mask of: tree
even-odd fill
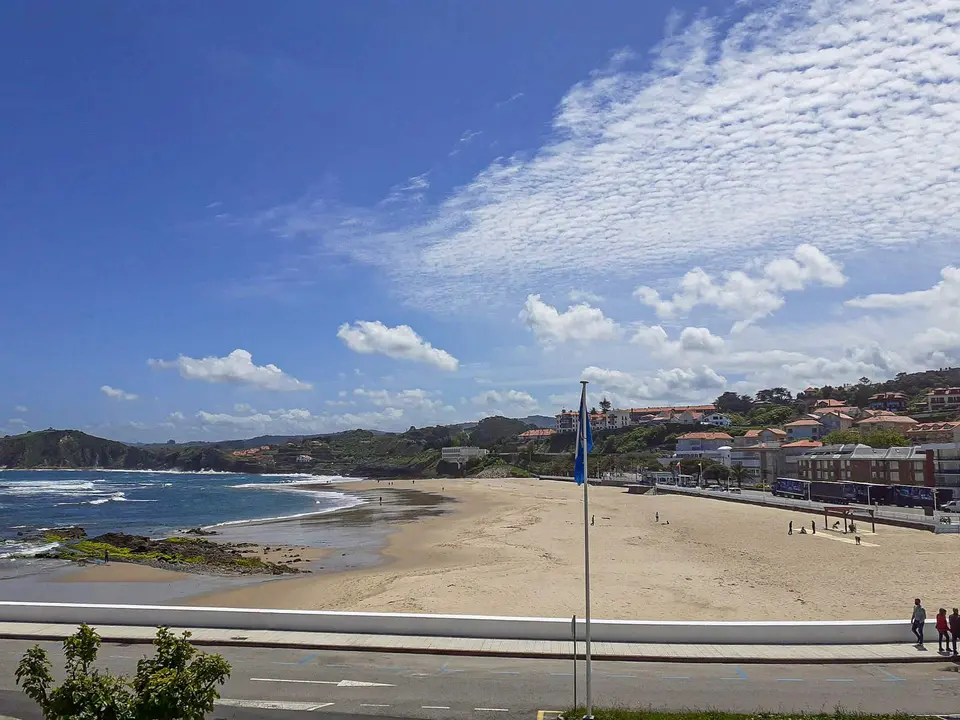
[[[863,442],[863,438],[858,431],[851,429],[836,430],[827,434],[823,439],[824,445],[851,444],[855,444]]]
[[[792,393],[787,389],[783,387],[777,387],[773,388],[760,390],[755,395],[757,402],[761,402],[773,404],[784,405],[791,404],[793,401]]]
[[[723,392],[714,402],[719,412],[728,413],[748,413],[752,406],[752,400],[750,396],[744,395],[739,395],[733,391]]]
[[[45,720],[201,720],[214,709],[214,701],[220,697],[217,686],[224,684],[230,673],[230,665],[219,655],[200,654],[189,642],[189,631],[178,637],[166,628],[159,628],[154,643],[156,650],[154,657],[140,659],[134,680],[99,671],[94,665],[101,642],[100,636],[86,624],[82,624],[76,633],[64,641],[63,648],[66,659],[66,678],[60,686],[53,688],[52,666],[45,650],[37,646],[30,648],[19,662],[16,672],[16,681],[30,698],[39,705]]]
[[[610,401],[605,397],[603,397],[600,403],[600,410],[605,414],[611,411],[612,405]]]
[[[909,444],[907,440],[902,434],[895,430],[879,428],[863,436],[862,442],[874,448],[883,449],[894,447],[903,447]]]
[[[730,468],[730,473],[729,477],[736,482],[738,488],[742,488],[742,483],[749,475],[748,471],[739,462]]]

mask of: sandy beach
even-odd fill
[[[591,534],[594,617],[616,619],[791,620],[895,619],[908,615],[914,596],[923,597],[928,608],[960,604],[960,542],[957,537],[879,525],[876,536],[866,532],[859,548],[848,535],[823,531],[820,517],[817,535],[786,535],[788,521],[808,527],[816,515],[691,497],[627,495],[621,488],[591,488],[591,506],[596,522]],[[416,490],[438,492],[457,501],[438,517],[400,520],[383,551],[384,561],[376,567],[271,582],[190,598],[192,604],[243,607],[547,616],[564,617],[582,613],[582,491],[572,484],[532,480],[417,480]],[[352,485],[351,490],[376,490],[376,484]],[[396,486],[414,486],[407,481],[397,481]]]

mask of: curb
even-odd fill
[[[461,650],[455,649],[388,646],[358,646],[346,644],[272,641],[250,641],[239,637],[226,640],[207,640],[194,637],[191,641],[193,645],[201,647],[253,647],[334,651],[451,656],[570,660],[570,654],[546,652]],[[783,664],[798,665],[904,663],[946,662],[960,667],[960,660],[935,654],[900,657],[867,656],[856,658],[761,658],[739,657],[707,657],[695,654],[682,656],[642,655],[625,655],[601,653],[592,653],[592,659],[602,661],[714,664]],[[66,635],[62,633],[0,633],[0,639],[47,641],[65,639]],[[107,632],[99,634],[104,642],[132,645],[152,645],[153,638],[133,638]]]

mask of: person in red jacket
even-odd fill
[[[940,608],[936,617],[936,628],[938,632],[938,652],[944,653],[943,643],[945,639],[947,645],[946,652],[950,653],[950,637],[948,621],[945,608]]]
[[[958,657],[958,638],[960,638],[960,612],[958,612],[958,608],[953,608],[953,611],[951,615],[948,619],[953,643],[953,656]]]

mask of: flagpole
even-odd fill
[[[587,433],[587,424],[590,418],[584,410],[580,435],[582,446],[584,469],[584,561],[585,575],[585,681],[586,703],[586,720],[592,720],[592,673],[591,650],[591,613],[589,531],[590,521],[588,491],[589,485],[589,478],[587,464],[588,460]],[[581,381],[582,387],[582,396],[581,407],[586,409],[586,391],[587,381]]]

